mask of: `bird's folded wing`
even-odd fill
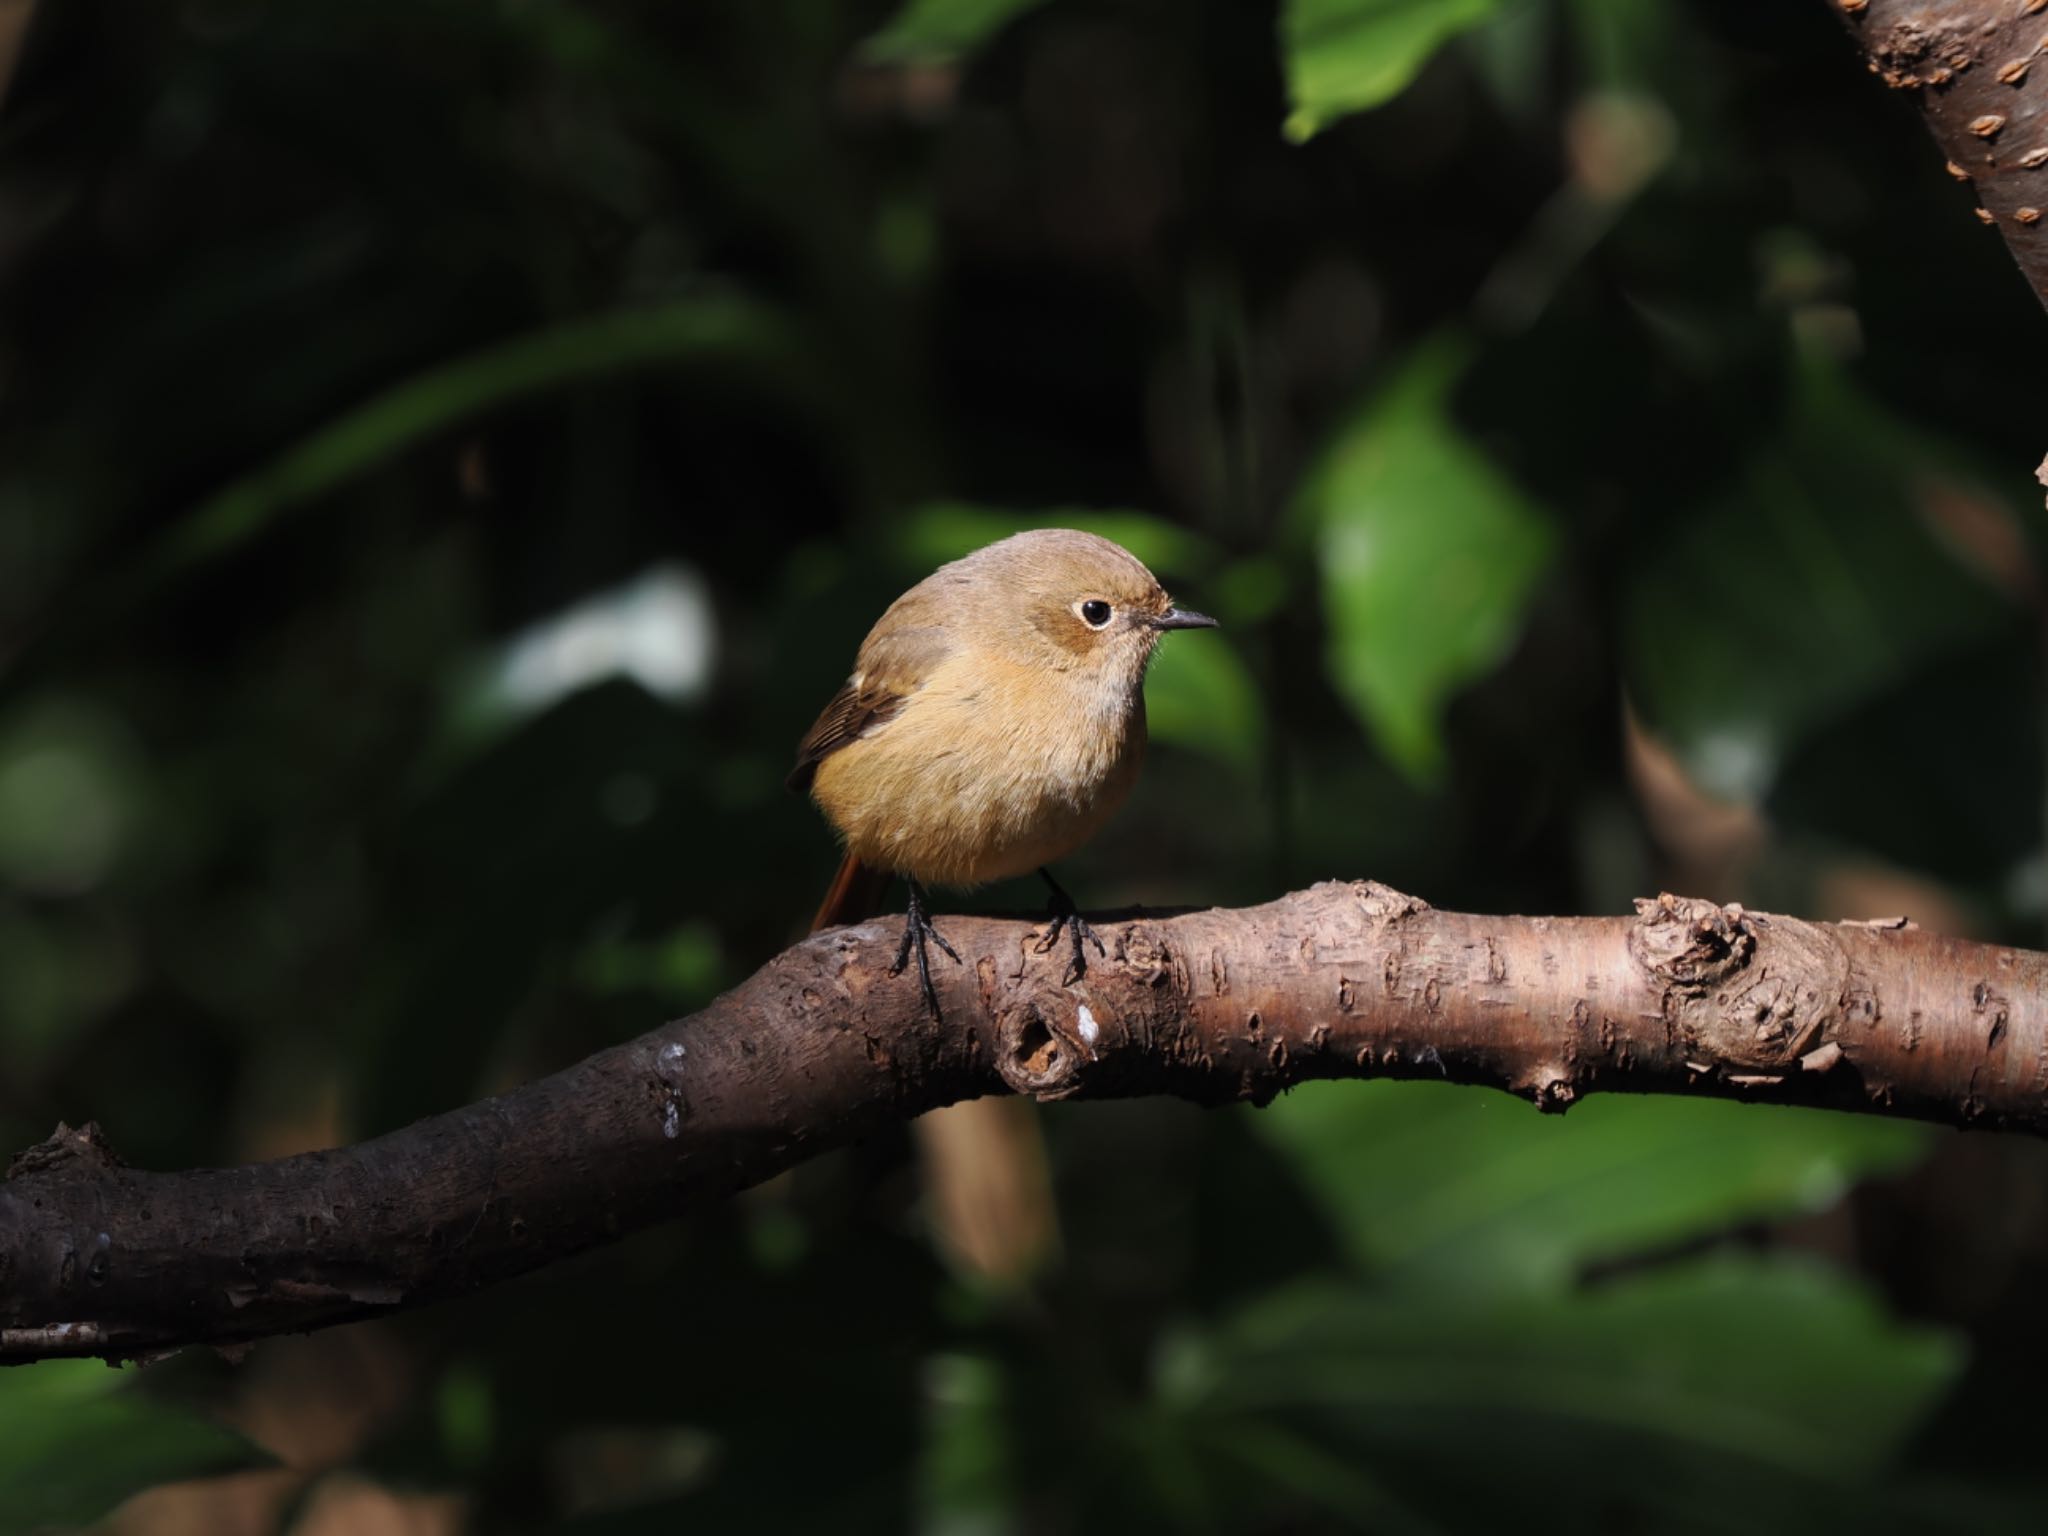
[[[808,790],[819,763],[836,751],[884,726],[925,683],[952,649],[945,631],[937,627],[899,627],[869,635],[858,656],[855,671],[831,700],[798,745],[797,762],[785,781],[791,790]]]

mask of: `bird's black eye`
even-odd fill
[[[1084,621],[1092,628],[1101,629],[1109,623],[1113,610],[1109,603],[1100,599],[1089,599],[1079,605],[1079,612]]]

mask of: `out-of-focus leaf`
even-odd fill
[[[1960,1366],[1960,1350],[1945,1336],[1894,1324],[1856,1283],[1812,1263],[1724,1257],[1692,1262],[1588,1290],[1469,1307],[1428,1294],[1393,1297],[1334,1284],[1302,1285],[1261,1298],[1213,1337],[1188,1339],[1167,1355],[1161,1388],[1219,1454],[1229,1454],[1235,1423],[1286,1421],[1384,1471],[1413,1503],[1463,1529],[1489,1529],[1484,1505],[1496,1498],[1512,1507],[1561,1463],[1600,1467],[1599,1484],[1583,1497],[1637,1517],[1599,1523],[1616,1528],[1694,1528],[1723,1514],[1726,1481],[1750,1488],[1770,1527],[1799,1529],[1813,1500],[1881,1494],[1862,1485],[1928,1410]],[[1474,1445],[1486,1448],[1488,1495],[1466,1474]]]
[[[1001,1361],[986,1356],[942,1353],[925,1362],[925,1422],[918,1477],[923,1531],[1006,1530],[1004,1515],[1015,1502],[1017,1477],[1006,1423],[1005,1380]]]
[[[1413,778],[1427,778],[1441,766],[1440,710],[1457,688],[1488,671],[1511,646],[1530,595],[1551,554],[1552,536],[1544,514],[1490,464],[1449,419],[1447,397],[1462,364],[1462,349],[1447,341],[1424,348],[1392,384],[1344,420],[1299,494],[1297,515],[1313,532],[1322,575],[1332,680],[1396,762]]]
[[[1045,0],[907,0],[899,11],[866,45],[865,53],[877,61],[927,63],[940,62],[970,54],[1016,17],[1040,5]]]
[[[1267,620],[1286,603],[1295,590],[1296,573],[1280,560],[1270,556],[1255,556],[1237,561],[1204,579],[1201,608],[1231,625],[1253,625]]]
[[[268,1458],[244,1439],[214,1422],[143,1395],[123,1375],[96,1361],[64,1360],[0,1372],[0,1536],[81,1525],[100,1516],[128,1496],[154,1484],[267,1464]]]
[[[1635,91],[1670,86],[1697,72],[1685,67],[1704,42],[1688,30],[1689,15],[1678,7],[1640,4],[1638,0],[1572,0],[1562,9],[1568,22],[1565,33],[1574,47],[1587,81],[1609,91]]]
[[[1198,632],[1167,637],[1158,650],[1145,685],[1146,710],[1152,739],[1210,754],[1247,771],[1257,763],[1265,732],[1264,713],[1256,683],[1231,642],[1220,632]]]
[[[1586,1264],[1679,1242],[1745,1221],[1819,1209],[1834,1201],[1857,1176],[1905,1167],[1919,1156],[1930,1133],[1915,1125],[1847,1114],[1667,1098],[1595,1095],[1564,1119],[1542,1116],[1507,1096],[1428,1082],[1308,1084],[1253,1118],[1258,1131],[1287,1155],[1347,1241],[1353,1259],[1397,1285],[1429,1290],[1538,1289],[1563,1283]]]
[[[638,992],[661,998],[667,1005],[681,1009],[700,1007],[712,999],[725,973],[717,930],[707,922],[687,922],[659,940],[641,943],[610,937],[595,940],[579,955],[578,968],[585,985],[600,993]]]
[[[1935,657],[1955,652],[2007,623],[2011,609],[1931,531],[1924,508],[1951,470],[1941,449],[1866,397],[1834,366],[1810,357],[1799,363],[1779,438],[1753,455],[1728,493],[1684,514],[1680,532],[1637,569],[1628,589],[1625,656],[1633,698],[1650,725],[1668,739],[1702,787],[1721,797],[1754,801],[1769,790],[1790,750]]]
[[[451,1464],[466,1468],[480,1467],[487,1459],[493,1439],[494,1405],[489,1373],[476,1361],[460,1361],[451,1366],[439,1381],[435,1405],[441,1444]]]
[[[173,564],[205,557],[243,541],[279,513],[389,458],[427,436],[513,399],[582,380],[685,359],[714,361],[723,367],[774,366],[791,352],[792,341],[781,319],[768,310],[727,294],[598,316],[528,335],[430,369],[395,386],[311,434],[250,475],[232,484],[197,509],[172,535],[164,556]]]
[[[1292,107],[1285,127],[1290,138],[1303,142],[1342,116],[1381,104],[1402,92],[1442,44],[1495,14],[1499,0],[1286,0],[1282,15],[1281,40]]]
[[[0,879],[44,895],[77,895],[101,883],[121,854],[141,816],[141,775],[134,746],[122,721],[81,696],[46,699],[0,723]]]
[[[1136,511],[1065,508],[1019,513],[959,503],[938,503],[920,508],[902,522],[894,545],[904,567],[920,574],[1022,530],[1044,528],[1073,528],[1098,535],[1122,546],[1162,577],[1210,570],[1218,559],[1213,545],[1196,533],[1152,515]],[[1196,593],[1177,592],[1197,609],[1204,606]]]

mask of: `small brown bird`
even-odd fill
[[[1139,770],[1146,740],[1142,679],[1161,636],[1166,630],[1214,626],[1207,616],[1177,607],[1144,565],[1120,546],[1084,531],[1053,529],[1016,534],[942,567],[894,601],[863,642],[851,675],[800,743],[789,786],[809,791],[844,842],[847,854],[813,929],[866,916],[890,875],[906,879],[909,913],[891,975],[901,973],[914,949],[926,1004],[937,1014],[926,949],[927,937],[958,962],[959,957],[929,921],[924,886],[970,887],[1038,870],[1052,891],[1052,925],[1038,947],[1045,953],[1067,928],[1073,949],[1068,981],[1085,972],[1084,940],[1103,947],[1045,867],[1088,841],[1125,799]]]

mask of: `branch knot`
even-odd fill
[[[1707,901],[1664,894],[1654,900],[1640,899],[1635,902],[1638,917],[1629,934],[1630,954],[1657,979],[1696,995],[1745,966],[1755,949],[1754,920],[1738,905],[1721,906]]]
[[[12,1180],[26,1175],[51,1171],[75,1162],[101,1169],[116,1169],[126,1165],[114,1151],[96,1120],[75,1129],[60,1121],[50,1136],[43,1141],[20,1152],[12,1158],[1,1181]]]

